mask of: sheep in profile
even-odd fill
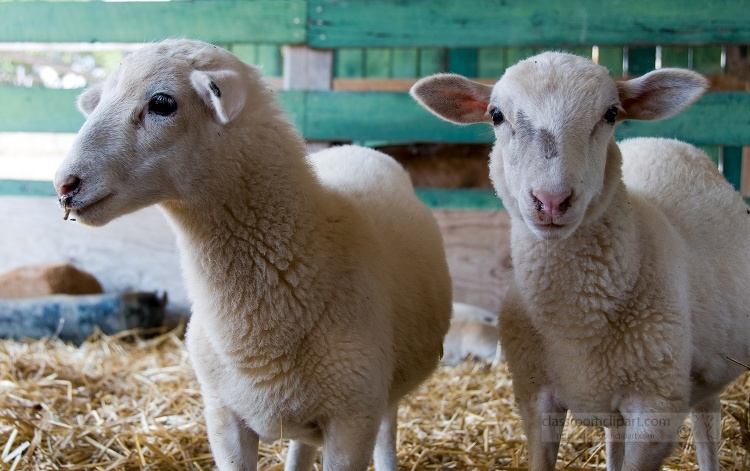
[[[259,71],[214,45],[188,40],[170,40],[146,46],[124,59],[103,84],[83,92],[78,105],[88,118],[56,175],[55,184],[62,205],[84,224],[100,226],[119,216],[153,204],[161,205],[176,233],[185,278],[193,310],[187,334],[187,348],[203,392],[210,445],[220,470],[256,470],[259,439],[292,438],[286,470],[310,470],[320,444],[325,470],[365,470],[373,456],[378,470],[396,470],[396,413],[398,400],[425,379],[437,364],[451,315],[451,286],[439,229],[429,210],[416,198],[407,173],[392,159],[376,151],[350,146],[329,149],[307,157],[303,140],[285,118]]]
[[[455,123],[487,122],[493,125],[496,141],[490,156],[490,177],[511,218],[511,247],[515,276],[500,313],[500,340],[512,374],[514,390],[528,439],[530,469],[553,469],[567,411],[579,420],[606,426],[608,470],[657,470],[672,449],[684,418],[690,410],[699,463],[702,470],[718,470],[719,392],[744,370],[729,359],[750,363],[750,210],[703,153],[689,144],[667,139],[631,139],[616,145],[613,126],[623,119],[655,120],[670,117],[696,100],[704,91],[708,82],[697,73],[678,69],[660,69],[637,79],[614,81],[605,68],[579,57],[560,53],[543,53],[511,66],[495,86],[485,86],[455,75],[430,76],[415,84],[411,95],[436,115]]]

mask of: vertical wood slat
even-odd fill
[[[365,50],[365,58],[364,65],[365,77],[372,78],[388,78],[392,77],[392,55],[393,49],[387,48],[369,48]]]
[[[723,149],[723,173],[726,179],[734,186],[736,190],[740,191],[742,182],[742,171],[743,151],[742,147],[726,146]]]
[[[278,77],[282,76],[282,64],[283,60],[280,46],[271,44],[254,44],[240,43],[238,44],[232,44],[224,46],[244,62],[256,65],[262,68],[264,75],[268,77]]]
[[[477,61],[478,55],[477,49],[471,48],[466,48],[462,49],[450,49],[448,52],[448,71],[454,73],[468,77],[477,77],[478,73]]]
[[[697,71],[705,75],[719,75],[723,73],[721,61],[722,53],[722,46],[694,46],[692,49],[692,68]]]
[[[690,65],[690,51],[688,46],[665,46],[661,48],[662,52],[662,67],[675,67],[688,68]]]
[[[444,49],[436,48],[419,48],[418,67],[418,76],[420,77],[442,72],[446,70],[446,52]]]
[[[364,77],[364,49],[358,48],[342,48],[334,51],[334,57],[335,69],[334,73],[335,77],[344,78],[359,78]]]
[[[619,77],[623,76],[623,47],[599,47],[598,49],[598,63],[603,66],[609,69],[610,73],[613,77]]]
[[[632,76],[641,76],[655,69],[656,47],[629,47],[627,51],[628,56],[628,66],[627,75]]]
[[[391,75],[394,78],[414,78],[418,77],[419,67],[418,61],[419,55],[418,49],[414,48],[401,48],[397,49],[394,49],[392,54]]]
[[[688,63],[686,66],[702,74],[722,74],[721,61],[721,47],[715,47],[688,47]],[[735,155],[738,148],[726,147],[718,146],[703,146],[703,150],[708,153],[721,169],[726,178],[735,188],[739,187],[739,172],[741,172],[741,168],[737,168],[737,164],[741,165],[741,161]]]
[[[500,47],[488,47],[478,49],[477,63],[477,78],[488,78],[497,79],[504,74],[508,66],[506,48]]]

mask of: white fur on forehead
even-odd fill
[[[493,93],[493,100],[501,101],[511,99],[515,110],[523,109],[527,115],[533,115],[537,111],[554,109],[561,113],[569,112],[583,104],[590,109],[592,104],[608,106],[618,103],[617,89],[614,81],[609,75],[607,69],[594,63],[588,59],[570,54],[555,52],[545,52],[522,61],[509,68],[497,84]],[[550,100],[539,99],[549,96]],[[565,98],[564,102],[558,98]]]
[[[180,74],[184,74],[186,81],[193,70],[221,70],[232,69],[260,77],[260,72],[244,63],[228,51],[212,44],[196,40],[178,39],[168,39],[159,42],[147,44],[126,57],[118,68],[126,69],[128,78],[137,83],[142,83],[145,78],[167,79],[172,78],[179,78]],[[120,71],[115,70],[111,76],[116,77]]]

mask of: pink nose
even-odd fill
[[[550,193],[536,190],[532,192],[532,197],[536,206],[537,211],[551,217],[558,216],[564,213],[569,207],[571,203],[572,191],[556,193]]]
[[[63,180],[59,185],[57,189],[58,196],[62,197],[70,194],[77,190],[80,185],[81,181],[79,177],[75,175],[70,175]]]

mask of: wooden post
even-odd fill
[[[283,89],[288,90],[316,91],[331,90],[333,78],[333,51],[314,49],[304,46],[284,46]],[[310,153],[329,147],[327,142],[313,142],[307,141],[307,146]]]

